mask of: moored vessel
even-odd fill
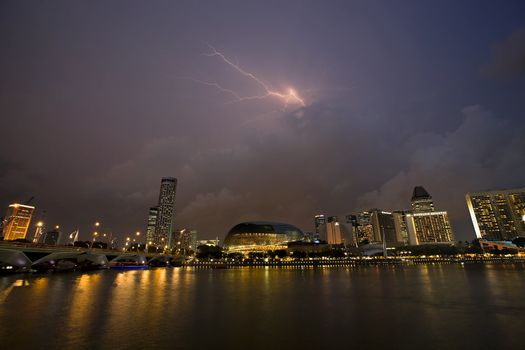
[[[137,254],[125,254],[121,255],[110,261],[110,268],[118,270],[139,270],[148,269],[147,259],[143,255]]]

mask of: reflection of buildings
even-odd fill
[[[5,218],[4,226],[3,231],[4,240],[25,239],[35,207],[16,203],[9,205]]]
[[[175,211],[174,210],[177,180],[178,179],[171,177],[162,178],[161,182],[158,205],[149,209],[146,238],[148,244],[158,247],[163,247],[170,244],[172,230]]]
[[[467,193],[466,198],[467,204],[477,237],[492,240],[511,240],[519,236],[525,236],[525,188],[508,190],[480,192],[474,193]]]
[[[451,243],[453,239],[452,229],[448,217],[448,213],[445,211],[436,212],[434,206],[431,196],[421,185],[414,188],[411,204],[412,208],[412,212],[405,215],[408,234],[408,238],[409,244],[413,245],[433,243]]]

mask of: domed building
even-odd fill
[[[236,225],[228,232],[224,242],[225,247],[230,251],[248,252],[253,251],[262,251],[282,249],[287,249],[287,243],[303,240],[304,236],[303,231],[292,225],[283,223],[265,222],[244,222]]]

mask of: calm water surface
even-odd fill
[[[222,270],[208,270],[183,268],[120,272],[103,271],[86,274],[66,273],[61,274],[0,277],[0,347],[4,349],[121,349],[160,348],[183,349],[334,349],[338,348],[443,349],[525,349],[525,269],[523,265],[424,265],[395,267],[299,268],[241,268]]]

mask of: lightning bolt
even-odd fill
[[[202,54],[208,57],[217,57],[236,71],[247,78],[253,81],[263,89],[264,93],[265,94],[252,96],[242,96],[238,93],[230,89],[225,88],[216,82],[210,82],[194,79],[191,80],[202,84],[215,87],[219,91],[230,94],[235,98],[234,103],[252,100],[260,100],[273,97],[280,99],[284,102],[284,107],[287,108],[291,103],[302,107],[306,106],[305,102],[293,88],[289,88],[286,93],[274,90],[262,80],[254,74],[243,69],[237,64],[234,63],[223,54],[215,49],[214,47],[208,44],[208,45],[212,53]]]
[[[185,79],[201,84],[214,87],[221,92],[226,93],[231,95],[236,99],[232,102],[237,102],[242,100],[246,98],[241,97],[238,93],[230,89],[225,88],[223,87],[219,84],[215,82],[210,82],[192,78],[188,77],[183,77],[180,79]]]

